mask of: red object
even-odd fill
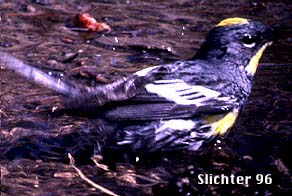
[[[106,31],[111,31],[111,29],[109,25],[105,23],[103,23],[97,22],[95,18],[93,17],[88,13],[81,13],[77,15],[75,19],[75,23],[76,27],[83,28],[87,29],[91,31],[99,31],[97,32]]]

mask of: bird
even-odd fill
[[[206,39],[193,57],[187,59],[146,68],[114,82],[109,84],[93,87],[73,85],[57,80],[41,71],[26,64],[12,56],[0,51],[1,63],[5,66],[36,82],[54,90],[70,98],[69,105],[73,106],[93,104],[99,108],[97,112],[109,123],[116,126],[109,136],[105,136],[105,144],[118,149],[123,149],[133,152],[149,152],[181,150],[196,151],[205,143],[211,141],[215,138],[224,136],[235,123],[240,112],[246,104],[252,88],[253,81],[259,62],[266,48],[273,43],[273,29],[260,22],[244,18],[235,17],[222,20],[208,33]]]
[[[143,78],[143,88],[133,96],[127,100],[110,107],[105,113],[105,118],[115,122],[124,122],[115,132],[115,137],[109,140],[134,152],[145,152],[179,150],[189,150],[194,151],[199,149],[203,143],[219,136],[224,136],[233,125],[251,93],[252,83],[261,57],[265,49],[272,44],[272,30],[259,22],[241,18],[229,18],[221,21],[210,31],[205,41],[195,55],[190,59],[162,65],[150,67],[135,73],[134,75]]]

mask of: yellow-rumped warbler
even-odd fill
[[[242,18],[229,18],[220,22],[210,32],[206,40],[193,58],[172,63],[147,68],[111,84],[92,88],[73,86],[59,81],[5,53],[0,52],[2,64],[33,80],[70,97],[79,104],[89,104],[93,101],[95,106],[100,106],[99,111],[107,121],[117,125],[115,130],[111,136],[106,138],[107,145],[129,149],[133,152],[145,151],[150,152],[158,150],[178,150],[183,149],[196,150],[202,145],[204,141],[209,140],[215,136],[225,134],[230,127],[234,124],[239,113],[251,92],[252,80],[263,52],[271,43],[271,29],[258,22]]]
[[[245,103],[251,91],[253,77],[255,73],[260,59],[264,51],[271,43],[271,30],[261,23],[241,18],[229,18],[220,22],[210,32],[206,40],[193,58],[186,60],[168,64],[147,68],[134,74],[149,80],[143,85],[143,89],[130,99],[121,103],[115,105],[105,113],[106,118],[114,121],[125,122],[116,132],[115,139],[109,139],[117,143],[118,145],[127,147],[134,151],[178,150],[181,149],[196,150],[201,146],[204,141],[209,140],[215,136],[225,134],[230,127],[234,124],[239,113]]]

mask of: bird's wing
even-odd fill
[[[151,120],[159,120],[183,118],[189,118],[193,116],[197,116],[209,113],[215,114],[228,112],[235,107],[236,101],[230,97],[224,96],[219,92],[201,85],[191,85],[181,79],[173,78],[175,79],[168,79],[176,70],[166,66],[165,67],[159,66],[161,67],[151,67],[136,73],[140,78],[144,77],[148,79],[148,83],[144,84],[144,89],[131,98],[125,101],[111,104],[105,114],[108,119],[117,120],[123,120],[127,121],[136,120],[144,121]]]

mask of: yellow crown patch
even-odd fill
[[[226,26],[240,24],[248,24],[249,22],[249,20],[244,18],[235,17],[233,18],[228,18],[221,21],[216,25],[217,27],[220,26]]]

